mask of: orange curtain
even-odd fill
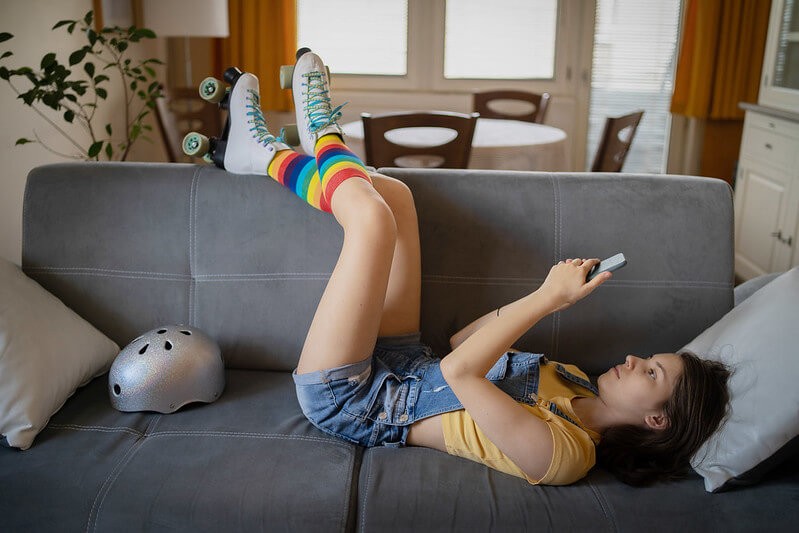
[[[686,0],[686,12],[682,46],[680,53],[671,108],[672,113],[705,120],[705,127],[701,167],[702,175],[718,177],[731,182],[741,140],[744,112],[738,106],[739,102],[757,102],[771,0]]]
[[[281,65],[293,64],[297,43],[296,18],[296,0],[228,0],[230,36],[223,39],[216,39],[212,51],[212,64],[214,71],[220,75],[227,67],[236,66],[246,72],[250,72],[257,76],[259,81],[261,107],[266,111],[287,111],[292,109],[291,91],[281,89],[279,85],[279,70]]]
[[[739,101],[756,102],[768,24],[770,0],[688,0],[683,41],[678,64],[671,108],[672,113],[699,118],[724,119],[741,119],[745,116],[738,106]]]

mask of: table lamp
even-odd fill
[[[228,12],[228,0],[144,0],[142,5],[143,21],[144,27],[153,30],[158,37],[185,37],[186,86],[192,86],[191,57],[189,43],[189,37],[227,37],[229,33]]]

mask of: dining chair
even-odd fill
[[[630,114],[618,117],[607,117],[602,135],[599,142],[591,170],[593,172],[620,172],[622,168],[636,131],[645,111],[641,110]]]
[[[200,161],[196,158],[190,158],[182,152],[182,138],[190,131],[198,131],[209,136],[217,136],[221,134],[222,121],[218,106],[209,104],[201,98],[196,88],[182,87],[177,87],[169,89],[162,88],[163,97],[156,99],[155,108],[158,125],[165,144],[167,155],[170,162],[193,161]]]
[[[432,156],[435,160],[424,166],[439,168],[467,168],[471,151],[471,146],[479,113],[465,114],[452,112],[430,111],[428,112],[410,112],[392,113],[376,116],[366,113],[361,114],[364,131],[364,143],[366,155],[366,164],[376,167],[386,166],[403,167],[411,166],[405,158],[416,156]],[[436,146],[412,146],[397,144],[386,138],[386,133],[401,128],[416,128],[419,127],[445,128],[456,132],[455,138]]]
[[[487,118],[523,121],[542,124],[547,110],[550,97],[549,93],[538,94],[526,91],[508,90],[495,90],[493,91],[478,91],[473,93],[473,111],[479,113],[482,118]],[[527,102],[533,105],[533,109],[529,113],[519,114],[515,114],[503,113],[492,109],[488,103],[500,100],[511,100]]]

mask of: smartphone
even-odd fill
[[[626,265],[627,263],[626,259],[623,253],[619,253],[609,258],[603,260],[592,268],[587,277],[586,282],[590,281],[599,274],[607,271],[612,272]]]

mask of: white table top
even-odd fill
[[[489,148],[543,145],[565,141],[567,135],[563,130],[550,126],[512,120],[490,119],[478,118],[472,144],[473,148],[491,147]],[[414,147],[432,146],[444,144],[454,139],[456,135],[454,131],[446,128],[428,127],[415,127],[390,130],[386,135],[389,140],[398,144]],[[363,122],[359,120],[342,125],[345,138],[350,137],[357,139],[364,139]]]

